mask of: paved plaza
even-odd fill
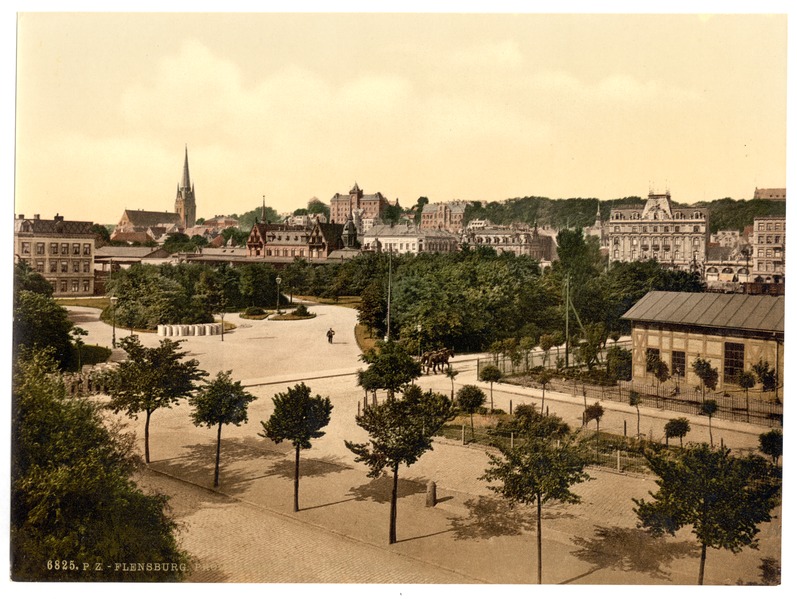
[[[151,465],[140,474],[140,485],[170,496],[183,547],[196,558],[191,581],[370,583],[536,583],[536,527],[532,510],[508,507],[479,479],[488,463],[484,448],[442,439],[414,465],[399,470],[398,543],[388,546],[390,478],[369,479],[343,443],[368,439],[354,421],[364,394],[356,385],[356,371],[364,367],[353,335],[356,311],[333,305],[313,305],[314,319],[299,321],[250,321],[227,315],[237,328],[224,337],[186,337],[182,347],[211,375],[227,369],[259,399],[251,404],[247,424],[223,427],[220,488],[212,490],[216,431],[192,425],[188,403],[153,413],[150,429]],[[642,498],[657,487],[652,479],[591,468],[592,479],[573,489],[583,498],[579,505],[543,507],[543,582],[551,584],[695,584],[700,550],[687,530],[667,539],[652,539],[637,529],[632,498]],[[301,381],[331,400],[334,407],[327,433],[302,454],[299,513],[293,513],[293,453],[290,444],[277,445],[257,435],[273,410],[272,395]],[[705,576],[707,584],[758,583],[762,558],[780,559],[780,509],[771,523],[763,525],[759,550],[746,549],[738,554],[709,549]],[[761,427],[713,420],[714,439],[734,448],[755,448]],[[574,427],[580,425],[584,398],[547,391],[545,405]],[[110,345],[111,327],[99,321],[97,309],[69,308],[72,318],[90,332],[86,342]],[[636,409],[606,401],[601,430],[619,433],[636,428]],[[540,391],[497,383],[494,387],[495,407],[509,411],[509,404],[540,403]],[[455,385],[478,384],[489,394],[489,386],[476,381],[476,356],[457,356]],[[642,431],[659,435],[672,413],[642,407]],[[418,382],[422,388],[451,393],[451,381],[442,375],[424,375]],[[689,416],[692,428],[686,441],[708,441],[707,418]],[[438,504],[426,507],[427,483],[436,482]],[[144,345],[155,346],[161,339],[154,334],[139,334]],[[143,418],[131,423],[141,442],[143,438]],[[331,327],[337,332],[333,345],[326,342],[325,331]],[[124,352],[116,349],[113,359],[124,359]],[[117,328],[117,340],[128,333]]]

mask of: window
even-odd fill
[[[90,255],[91,253],[91,244],[83,244],[83,254],[86,255]]]
[[[45,243],[43,242],[37,242],[36,245],[36,254],[39,255],[43,255],[45,252]]]
[[[31,246],[30,242],[22,242],[21,245],[21,253],[24,254],[30,254],[31,252]]]
[[[781,239],[780,235],[775,235],[774,238],[774,242],[775,244],[779,244]]]
[[[88,280],[83,280],[83,291],[85,292],[89,292],[90,288],[90,281]]]
[[[50,260],[49,265],[50,266],[49,271],[52,273],[56,273],[58,268],[58,264],[57,260]]]
[[[89,273],[90,271],[90,261],[84,261],[83,264],[83,272],[85,273]]]
[[[79,255],[80,253],[80,245],[79,243],[76,243],[72,244],[72,251],[73,255]]]
[[[744,344],[728,342],[726,341],[724,355],[724,377],[726,381],[732,380],[740,372],[744,370]]]
[[[80,272],[80,262],[78,261],[73,261],[73,272],[77,273]]]
[[[766,229],[767,231],[771,231],[772,229],[772,225],[771,223],[767,223],[766,225]]]
[[[674,225],[674,232],[678,233],[679,231],[680,233],[680,226],[676,225],[675,227]]]
[[[700,232],[700,227],[696,225],[694,226],[693,227],[693,232],[698,233]]]
[[[61,254],[68,255],[69,251],[69,244],[67,243],[62,243],[61,246]]]
[[[64,293],[67,292],[67,281],[65,280],[61,280],[60,285],[60,291]]]
[[[71,284],[71,288],[72,292],[78,292],[79,290],[79,281],[77,280],[72,280]]]
[[[660,359],[660,353],[659,349],[655,348],[646,348],[646,372],[653,372],[652,365]]]
[[[767,244],[771,244],[772,242],[772,237],[773,236],[770,235],[766,236],[766,242]]]
[[[764,236],[758,236],[758,244],[763,244],[764,242]]]
[[[61,264],[61,272],[64,273],[68,273],[68,269],[69,263],[66,261],[62,261]]]
[[[759,231],[763,231],[764,229],[764,224],[763,222],[759,222],[758,225],[758,229]]]
[[[36,263],[36,272],[43,273],[45,269],[44,266],[44,261],[39,259]]]
[[[686,368],[686,361],[685,352],[679,351],[672,351],[672,359],[671,370],[672,374],[680,376],[685,376]]]
[[[58,243],[51,243],[50,246],[50,253],[53,254],[57,255],[58,253]]]

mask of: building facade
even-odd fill
[[[420,228],[424,230],[435,229],[440,229],[455,233],[460,233],[464,225],[464,218],[465,212],[468,202],[462,201],[452,201],[454,202],[427,204],[422,207],[420,223]]]
[[[709,216],[706,208],[672,207],[670,193],[656,194],[651,192],[643,209],[637,207],[612,209],[606,234],[608,243],[609,260],[615,262],[626,262],[656,260],[664,265],[681,270],[696,270],[702,273],[706,258],[706,249],[709,238]]]
[[[508,252],[520,256],[529,256],[543,264],[549,264],[557,258],[555,235],[553,230],[540,230],[536,224],[531,228],[525,224],[517,224],[509,226],[496,225],[484,220],[469,222],[462,236],[462,243],[474,246],[484,246],[493,248],[498,253]]]
[[[425,230],[411,223],[395,225],[377,225],[368,229],[363,238],[363,251],[381,251],[399,254],[439,253],[449,253],[459,251],[459,241],[457,236],[445,230],[439,229]]]
[[[708,361],[718,372],[718,391],[737,388],[736,378],[741,371],[751,371],[753,366],[762,361],[775,368],[778,380],[782,380],[783,364],[784,320],[785,300],[783,296],[651,291],[622,316],[632,324],[632,375],[635,382],[645,383],[649,375],[647,370],[648,356],[652,354],[658,357],[667,365],[672,376],[686,386],[699,387],[702,383],[691,366],[699,356]]]
[[[384,210],[389,204],[388,200],[379,192],[372,194],[365,194],[359,187],[357,182],[347,195],[337,193],[330,199],[330,223],[344,224],[349,217],[357,217],[362,220],[375,220],[379,218]]]
[[[761,283],[781,283],[785,282],[786,226],[786,216],[763,216],[754,218],[753,229],[750,240],[752,251],[752,273],[753,281]]]
[[[31,219],[27,219],[21,214],[15,219],[14,234],[14,245],[15,259],[26,263],[34,270],[42,275],[52,285],[54,296],[61,297],[94,295],[94,267],[95,235],[91,229],[93,223],[84,221],[66,221],[63,216],[56,215],[53,220],[45,220],[36,215]]]
[[[786,201],[786,188],[756,188],[754,194],[754,199],[765,199],[782,201]]]

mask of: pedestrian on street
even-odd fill
[[[331,327],[327,332],[327,338],[329,343],[332,344],[333,342],[333,338],[335,334],[334,330]]]

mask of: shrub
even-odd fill
[[[263,315],[267,312],[263,308],[252,306],[254,307],[249,307],[243,312],[247,316],[258,316]]]
[[[297,316],[305,317],[310,315],[309,311],[306,305],[304,304],[299,304],[293,312],[294,315]]]

